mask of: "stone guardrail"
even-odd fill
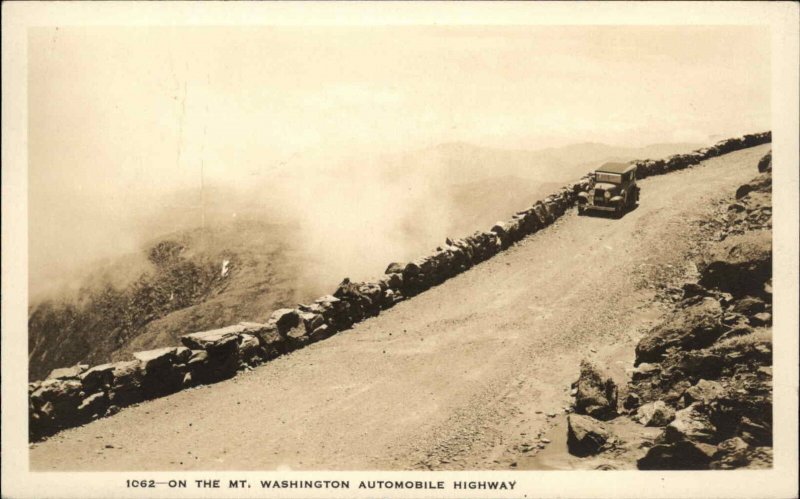
[[[29,383],[29,439],[35,441],[66,428],[82,425],[100,417],[113,415],[125,406],[170,394],[189,387],[216,382],[233,377],[238,370],[257,365],[331,336],[402,301],[444,281],[493,256],[517,241],[550,225],[576,203],[578,193],[591,187],[592,177],[591,172],[541,201],[484,231],[456,240],[449,239],[431,254],[408,263],[391,263],[377,282],[355,282],[345,279],[333,293],[293,309],[278,309],[263,323],[244,322],[219,329],[188,334],[181,337],[182,345],[134,353],[131,360],[93,366],[81,365],[53,370],[45,380]],[[704,160],[771,141],[771,131],[721,141],[713,146],[659,160],[636,160],[638,179],[662,174],[692,166]]]

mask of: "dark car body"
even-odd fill
[[[594,171],[593,181],[588,190],[578,194],[578,208],[579,214],[589,211],[601,211],[612,212],[619,217],[638,203],[639,195],[639,188],[636,183],[636,164],[613,163],[606,163]]]

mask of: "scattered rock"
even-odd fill
[[[713,455],[713,460],[710,465],[710,469],[732,469],[744,466],[748,464],[748,452],[750,448],[745,441],[738,437],[734,437],[720,443],[717,447],[717,452]]]
[[[208,358],[208,353],[204,350],[190,350],[190,356],[186,364],[190,366],[202,364],[206,362]]]
[[[772,182],[772,178],[770,174],[761,174],[739,187],[736,192],[736,199],[740,199],[742,198],[751,192],[756,191],[766,191],[771,190]]]
[[[632,411],[638,408],[642,403],[641,398],[637,393],[629,392],[623,404],[624,409],[629,410],[627,411]]]
[[[194,333],[181,336],[181,340],[185,346],[193,350],[205,350],[210,352],[223,352],[234,351],[238,345],[238,337],[246,328],[241,325],[234,325],[218,329],[207,331]]]
[[[646,455],[637,461],[637,467],[641,470],[693,470],[708,469],[713,456],[717,450],[716,446],[683,440],[677,442],[665,444],[659,444],[652,447],[647,451]]]
[[[584,414],[601,419],[608,419],[617,415],[618,390],[614,381],[609,377],[602,374],[597,367],[583,359],[580,369],[580,375],[576,385],[577,391],[575,399],[575,408],[577,413]]]
[[[648,403],[641,406],[637,411],[636,418],[639,422],[645,426],[660,427],[668,425],[675,418],[675,411],[670,407],[666,405],[663,401],[659,400],[659,401]]]
[[[772,314],[765,312],[761,312],[753,315],[750,319],[750,324],[755,327],[763,327],[770,326],[772,322]]]
[[[750,316],[764,311],[766,304],[762,299],[750,296],[746,296],[735,302],[732,308],[734,312],[748,316]]]
[[[692,404],[694,402],[701,402],[706,405],[707,405],[723,396],[726,393],[723,387],[720,383],[713,381],[709,381],[705,379],[700,379],[696,384],[688,389],[684,393],[684,401],[687,406]]]
[[[276,326],[278,331],[282,336],[286,337],[288,332],[293,329],[298,327],[300,324],[300,317],[297,310],[284,308],[285,309],[280,309],[272,313],[268,321]]]
[[[773,438],[771,425],[768,425],[767,420],[763,422],[756,422],[746,416],[742,416],[739,421],[736,433],[741,435],[742,439],[754,446],[771,446],[773,442]]]
[[[569,452],[574,455],[581,457],[597,454],[601,451],[609,438],[609,434],[604,425],[599,421],[591,417],[575,414],[571,414],[567,416],[568,430],[567,443]]]
[[[695,382],[701,379],[715,379],[719,377],[728,359],[721,354],[712,349],[683,351],[679,350],[669,354],[663,364],[670,366],[671,373],[676,376],[684,376],[679,382],[685,382],[688,386],[682,387],[680,395]]]
[[[402,274],[405,267],[405,264],[401,263],[393,262],[389,264],[384,273],[387,274]]]
[[[736,213],[740,213],[746,210],[746,207],[740,203],[733,203],[728,206],[728,210]]]
[[[143,398],[142,387],[143,373],[139,360],[114,363],[113,375],[113,379],[110,396],[110,404],[122,407],[128,405],[141,401]]]
[[[170,366],[176,361],[176,347],[167,347],[153,350],[137,352],[133,354],[134,358],[140,361],[142,368],[146,371]]]
[[[716,299],[705,297],[697,303],[673,312],[663,323],[657,326],[646,335],[636,346],[636,366],[644,362],[657,362],[663,359],[664,354],[669,348],[676,347],[686,349],[697,349],[711,345],[726,331],[722,321],[722,308]]]
[[[255,365],[260,358],[261,352],[259,339],[256,336],[248,334],[241,334],[238,349],[239,358],[245,365]]]
[[[771,152],[770,150],[766,155],[759,160],[758,167],[758,171],[763,173],[766,172],[771,172],[772,169]]]
[[[323,324],[313,330],[310,336],[312,341],[319,341],[329,337],[333,335],[334,331],[327,325]]]
[[[759,447],[751,448],[747,454],[747,461],[746,466],[750,469],[771,469],[773,466],[773,447],[761,446]]]
[[[712,287],[731,293],[734,297],[753,296],[758,296],[764,293],[764,284],[771,278],[772,264],[772,234],[770,230],[757,230],[731,236],[725,239],[700,266],[700,284],[706,287]]]
[[[92,393],[103,390],[108,390],[113,381],[114,377],[113,372],[114,372],[115,364],[107,363],[89,369],[83,373],[80,377],[82,384],[84,393]]]
[[[705,288],[696,283],[692,282],[687,282],[682,287],[683,295],[684,299],[693,297],[698,296],[711,296],[711,293]]]
[[[712,425],[707,416],[701,409],[702,405],[699,403],[694,403],[687,408],[677,411],[673,421],[667,425],[664,435],[666,441],[671,443],[686,440],[697,442],[709,443],[713,441],[715,437],[716,428]]]
[[[82,373],[87,370],[89,366],[85,364],[78,364],[71,367],[63,368],[59,368],[52,370],[49,374],[46,379],[75,379],[79,378]]]
[[[660,373],[661,367],[657,364],[643,362],[636,367],[632,373],[632,380],[637,381],[649,378]]]
[[[104,415],[108,407],[109,403],[108,399],[105,393],[99,392],[84,398],[78,408],[79,412],[85,415],[85,417],[100,416]]]
[[[728,339],[740,336],[745,336],[753,333],[754,332],[753,328],[747,325],[743,324],[738,324],[733,326],[732,326],[730,330],[725,333],[719,338],[718,342],[723,342]]]

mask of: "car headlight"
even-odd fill
[[[604,197],[607,201],[611,196],[611,193],[609,191],[605,191],[604,196]]]

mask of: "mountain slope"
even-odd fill
[[[261,320],[273,310],[315,295],[316,290],[305,290],[297,277],[297,266],[302,260],[290,244],[294,230],[290,226],[242,220],[226,226],[173,233],[149,242],[144,253],[165,245],[179,247],[177,263],[167,268],[133,255],[88,275],[81,290],[73,297],[60,300],[44,300],[31,307],[29,318],[29,378],[42,379],[51,369],[81,362],[96,364],[123,356],[133,350],[152,348],[175,343],[178,335],[195,330],[225,325],[242,320]],[[104,277],[124,268],[137,277],[121,284]],[[224,261],[227,272],[223,275]]]

